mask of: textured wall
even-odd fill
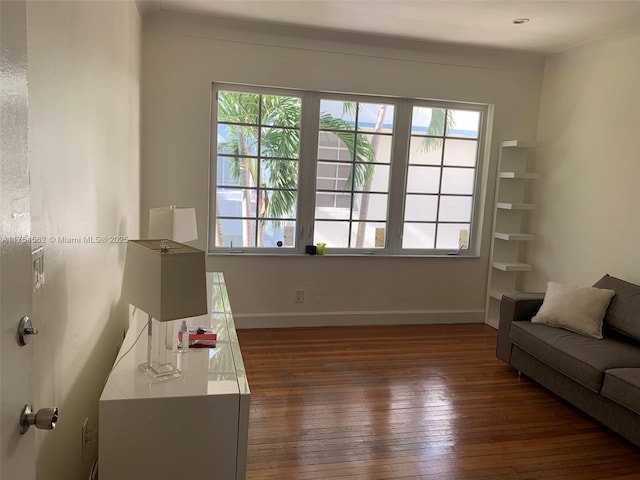
[[[81,456],[81,423],[88,416],[90,428],[96,429],[98,400],[107,374],[112,365],[127,322],[127,309],[119,303],[125,243],[96,243],[106,237],[120,235],[137,236],[139,225],[139,148],[140,20],[133,2],[75,2],[29,2],[28,7],[28,24],[30,119],[30,149],[32,200],[32,234],[40,239],[45,248],[46,285],[33,296],[33,315],[41,332],[34,347],[35,406],[57,405],[60,409],[60,420],[55,431],[37,435],[37,478],[41,480],[86,480],[96,454],[95,444],[90,446],[85,457]]]
[[[535,185],[535,200],[538,206],[532,217],[531,229],[537,238],[529,245],[528,259],[534,266],[534,271],[526,276],[526,287],[530,290],[544,289],[546,280],[554,280],[589,286],[606,273],[634,282],[640,282],[640,224],[638,220],[640,165],[638,158],[640,143],[638,128],[640,122],[640,31],[575,49],[550,58],[545,69],[538,134],[543,146],[537,151],[536,162],[541,178]]]

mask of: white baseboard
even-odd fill
[[[484,310],[425,310],[423,311],[357,311],[335,312],[308,312],[300,313],[296,312],[257,314],[233,314],[236,328],[242,329],[257,328],[309,327],[326,326],[417,324],[453,324],[484,323]]]

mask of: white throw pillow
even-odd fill
[[[602,339],[602,323],[607,308],[616,291],[591,287],[576,287],[556,282],[548,282],[547,289],[543,303],[537,314],[532,319],[532,323],[539,323],[562,328],[597,339]]]

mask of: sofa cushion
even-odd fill
[[[607,370],[605,373],[604,381],[601,393],[606,397],[631,410],[640,415],[640,368],[619,368]]]
[[[640,347],[628,343],[617,339],[606,337],[601,340],[588,337],[565,330],[525,321],[519,321],[511,323],[510,338],[513,343],[548,366],[560,372],[596,393],[600,391],[604,378],[604,371],[611,368],[634,367],[640,367]]]
[[[604,325],[619,333],[640,341],[640,285],[633,284],[609,275],[605,275],[593,287],[611,289],[616,292],[608,308],[604,318]]]
[[[590,287],[577,287],[551,281],[547,285],[547,289],[543,303],[538,312],[531,320],[534,323],[540,323],[555,327],[559,327],[597,339],[602,339],[602,325],[604,316],[611,299],[615,295],[615,290]]]

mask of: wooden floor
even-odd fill
[[[238,330],[251,390],[251,406],[247,479],[509,479],[640,479],[640,450],[525,377],[518,378],[516,372],[495,358],[496,331],[485,325],[435,325],[427,326],[396,326]]]

